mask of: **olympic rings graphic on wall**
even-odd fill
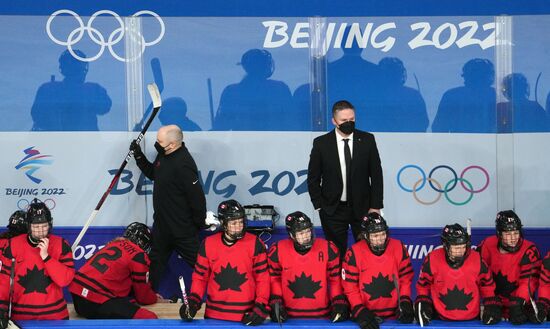
[[[20,210],[27,211],[28,208],[33,199],[29,200],[24,198],[18,200],[17,204],[17,208]],[[38,200],[41,201],[47,206],[49,210],[53,210],[56,206],[56,203],[54,199],[49,198],[44,200]]]
[[[427,176],[424,170],[418,165],[409,164],[404,166],[398,171],[397,178],[398,186],[404,191],[411,193],[417,202],[424,205],[432,205],[439,201],[443,194],[448,202],[456,206],[461,206],[470,202],[475,194],[483,192],[488,188],[490,181],[489,174],[485,168],[477,165],[471,165],[463,169],[459,176],[452,167],[445,165],[439,165],[430,170]],[[472,183],[464,177],[468,171],[475,170],[481,171],[485,178],[485,182],[480,188],[474,188]],[[405,170],[414,170],[418,172],[420,178],[416,180],[411,188],[405,187],[401,181],[401,176]],[[417,193],[425,187],[427,182],[431,189],[437,192],[437,196],[432,200],[421,200]],[[432,177],[437,170],[448,170],[454,177],[444,184],[442,184]],[[459,184],[462,189],[469,193],[468,197],[463,201],[458,201],[451,199],[449,193],[457,187]]]
[[[147,46],[152,46],[160,42],[165,33],[165,24],[159,15],[154,12],[147,10],[142,10],[135,13],[130,17],[138,17],[144,15],[149,15],[155,18],[160,24],[160,32],[158,37],[151,41],[146,41],[141,33],[130,30],[125,26],[123,21],[117,13],[109,10],[101,10],[94,13],[89,19],[86,25],[78,14],[73,11],[66,9],[61,9],[51,14],[46,24],[46,31],[51,40],[59,45],[66,46],[68,50],[74,58],[84,62],[89,62],[97,60],[103,53],[106,46],[114,58],[123,62],[129,62],[141,57]],[[68,34],[66,42],[57,38],[52,34],[51,27],[52,22],[57,16],[63,14],[67,14],[73,16],[79,25],[78,27]],[[137,40],[141,46],[141,50],[132,58],[124,58],[120,56],[114,51],[113,46],[123,39],[125,33],[131,33],[132,40]],[[85,31],[92,41],[101,47],[99,51],[96,55],[87,58],[80,56],[73,50],[73,46],[83,38]],[[113,17],[120,27],[113,30],[107,38],[97,29],[91,26],[92,24],[99,15],[109,15]]]

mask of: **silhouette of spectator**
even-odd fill
[[[380,131],[377,123],[370,116],[375,98],[378,93],[379,70],[377,65],[366,60],[361,57],[363,49],[358,44],[356,35],[351,33],[352,27],[348,26],[345,30],[341,44],[344,53],[342,57],[336,61],[330,62],[327,66],[327,87],[328,99],[327,104],[333,104],[337,101],[345,99],[356,106],[356,123],[362,130],[371,131]],[[331,122],[332,116],[332,112],[327,110],[327,122]]]
[[[112,103],[105,89],[97,83],[85,82],[89,67],[87,62],[80,61],[72,56],[70,52],[66,49],[59,58],[59,70],[64,77],[63,81],[54,81],[54,75],[51,81],[41,85],[37,91],[31,111],[33,122],[32,131],[98,131],[97,116],[106,114],[110,111]],[[76,55],[86,59],[85,54],[81,51],[75,50]]]
[[[424,100],[419,91],[404,85],[407,79],[407,72],[402,61],[397,58],[385,57],[378,64],[380,72],[380,90],[375,108],[369,116],[376,124],[378,131],[391,132],[425,132],[429,124],[428,117]]]
[[[290,88],[283,82],[270,79],[275,69],[274,62],[270,53],[266,50],[252,49],[244,53],[240,62],[247,75],[238,83],[227,86],[222,93],[218,110],[213,123],[213,130],[267,131],[272,130],[292,130],[296,120],[293,116],[294,112],[292,106]]]
[[[484,59],[476,58],[467,62],[462,69],[462,76],[464,79],[464,86],[453,88],[445,92],[440,102],[437,114],[432,125],[432,132],[438,132],[475,133],[494,133],[496,130],[496,97],[495,90],[492,86],[494,82],[494,67],[491,61]]]
[[[548,119],[545,110],[535,101],[529,100],[530,91],[530,87],[525,76],[520,73],[513,73],[508,75],[503,79],[502,86],[502,93],[509,102],[502,102],[497,104],[498,123],[498,132],[541,132],[548,131]]]
[[[159,112],[159,119],[162,125],[164,126],[173,124],[179,126],[182,131],[199,131],[203,130],[195,123],[186,116],[187,112],[187,105],[183,98],[177,97],[172,97],[163,101],[162,107],[162,111]]]

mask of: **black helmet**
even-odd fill
[[[441,239],[445,252],[447,263],[453,268],[459,268],[464,262],[470,252],[471,242],[470,237],[466,229],[456,222],[455,224],[450,225],[446,225],[443,230],[441,235]],[[465,254],[461,257],[450,257],[450,246],[455,245],[463,245],[464,243],[466,246],[466,250]]]
[[[221,202],[218,207],[218,218],[222,225],[222,227],[225,232],[232,240],[236,240],[240,239],[244,236],[246,229],[246,220],[244,220],[245,214],[244,209],[240,203],[235,200],[232,199]],[[243,227],[242,231],[238,233],[234,233],[230,234],[228,231],[228,225],[230,221],[243,218]]]
[[[19,234],[27,233],[28,229],[26,222],[26,212],[21,210],[17,210],[10,216],[9,221],[7,227],[12,236],[21,235]]]
[[[286,216],[285,223],[286,229],[289,235],[293,241],[295,249],[298,251],[303,252],[310,250],[312,246],[314,241],[313,226],[312,222],[309,217],[302,212],[296,211]],[[311,232],[311,236],[310,240],[301,244],[296,240],[296,233],[309,228]]]
[[[365,239],[370,249],[374,254],[379,256],[383,254],[387,246],[389,237],[389,230],[386,222],[384,218],[379,214],[375,212],[371,212],[364,216],[361,223],[361,229]],[[370,234],[379,232],[386,232],[386,237],[385,241],[383,245],[373,246],[370,240]]]
[[[123,237],[129,240],[139,246],[143,250],[147,253],[149,253],[151,247],[152,241],[152,233],[149,227],[142,223],[134,222],[128,225],[123,235]]]
[[[518,251],[521,247],[523,240],[522,224],[521,220],[516,213],[512,210],[498,211],[495,222],[498,240],[498,246],[504,250],[510,252],[514,252]],[[515,246],[509,246],[503,243],[502,238],[502,233],[510,231],[519,231],[520,234],[520,238],[518,242]]]

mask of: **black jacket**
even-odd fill
[[[353,150],[351,168],[351,199],[348,195],[348,201],[352,202],[354,213],[357,218],[362,217],[369,208],[383,209],[383,178],[381,164],[374,136],[366,132],[355,130],[353,140]],[[308,188],[311,200],[315,209],[321,208],[329,215],[334,214],[340,200],[343,187],[343,183],[338,153],[335,130],[316,138],[313,142],[308,169]]]

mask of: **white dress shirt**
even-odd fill
[[[341,170],[343,182],[343,189],[342,194],[340,200],[344,202],[348,201],[347,190],[346,164],[345,160],[344,149],[345,143],[344,139],[346,138],[349,139],[348,143],[352,157],[353,159],[353,133],[347,137],[343,137],[335,130],[336,139],[337,143],[338,153]]]

